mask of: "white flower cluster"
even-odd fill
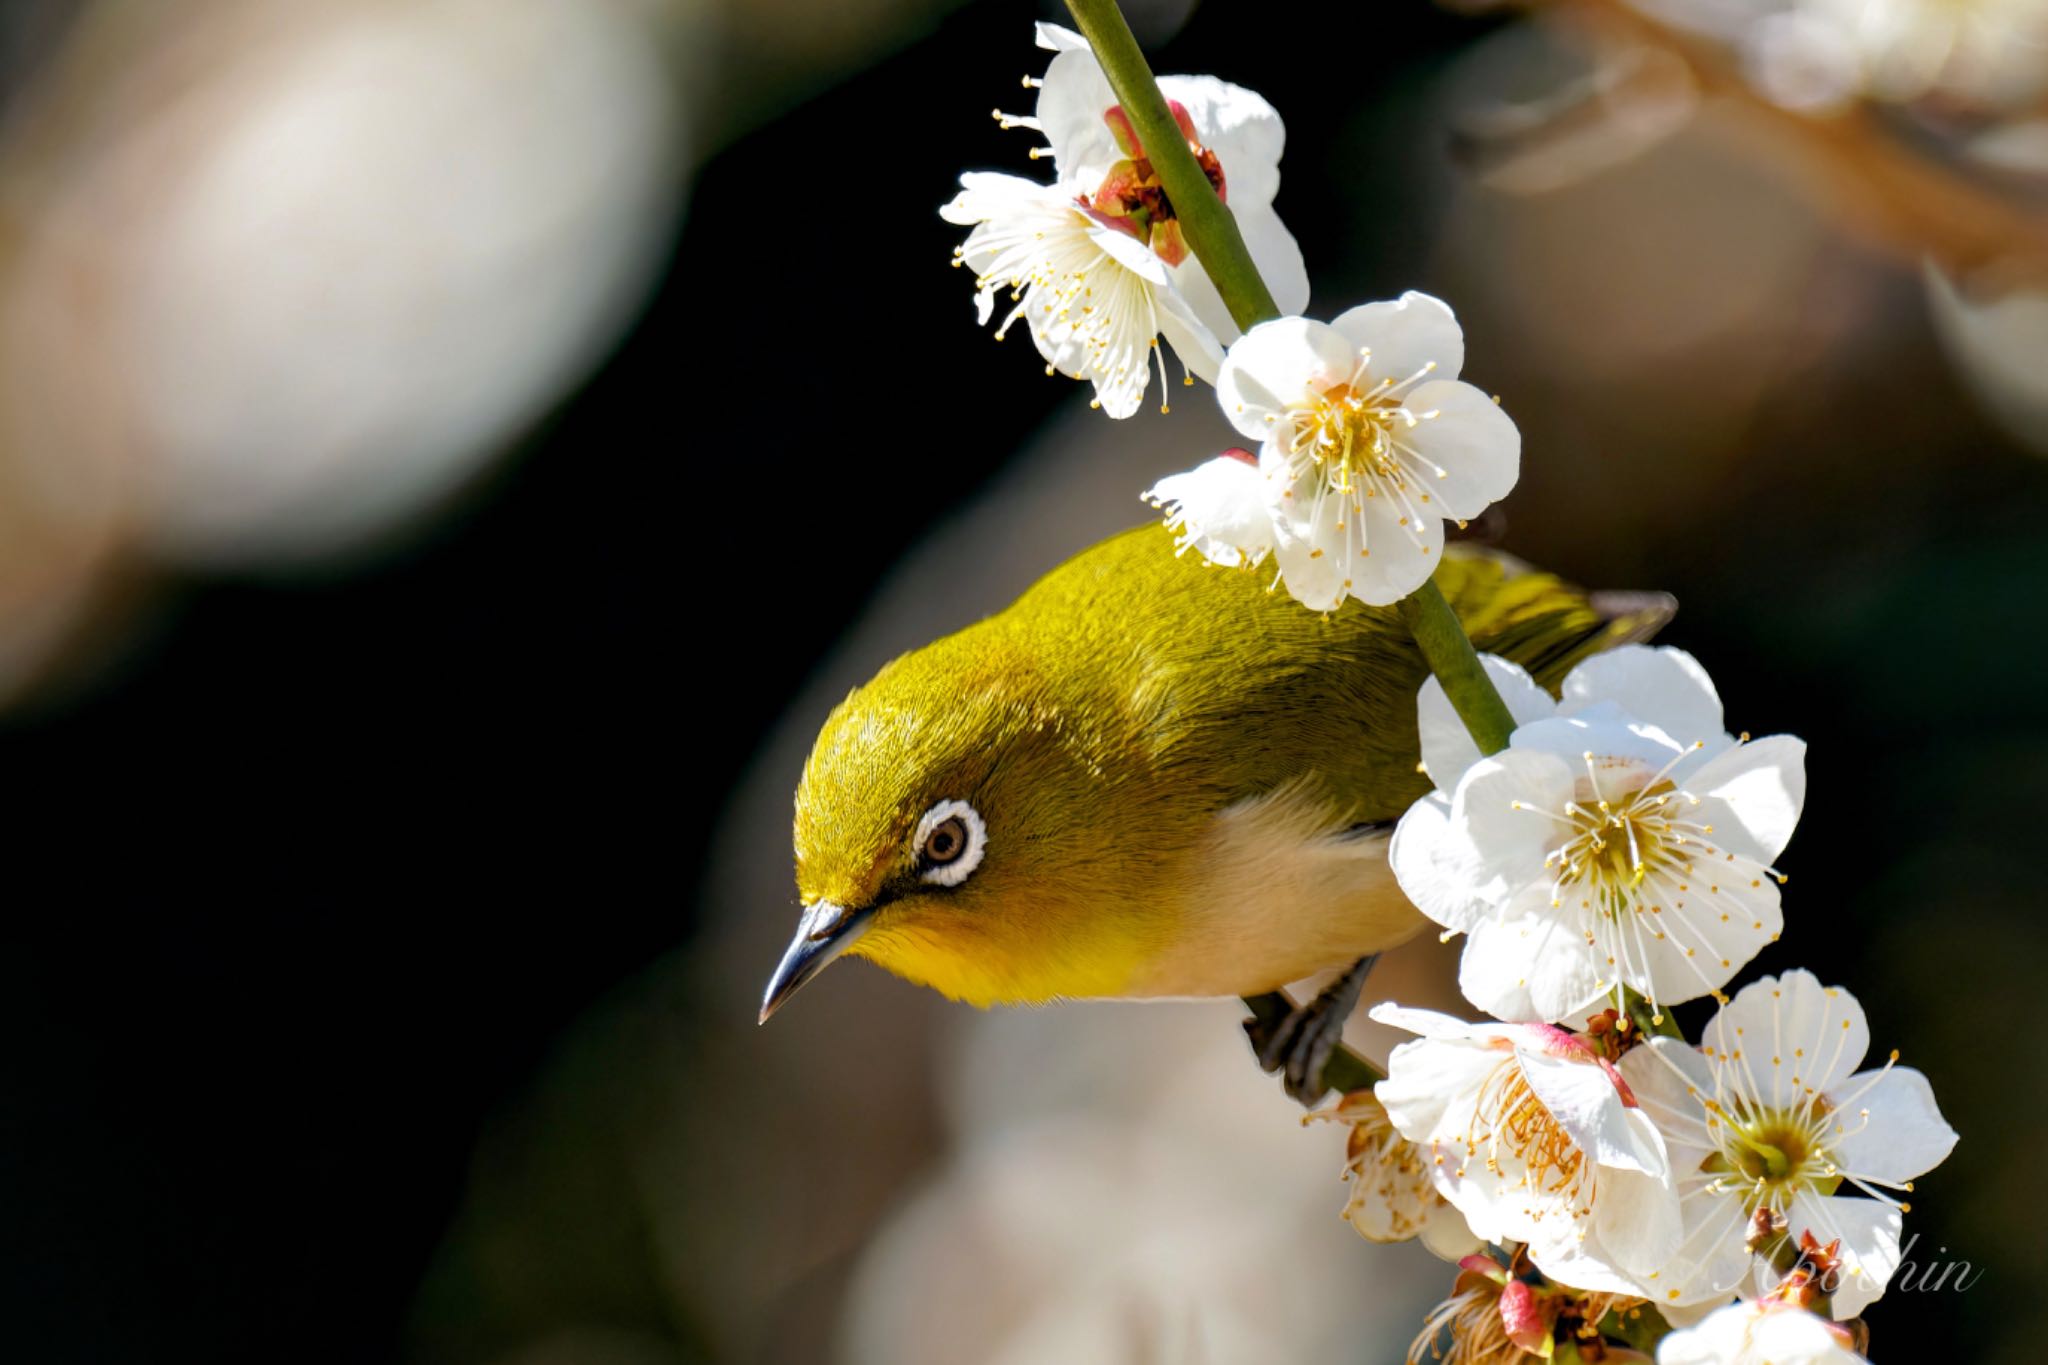
[[[1272,208],[1285,130],[1263,97],[1210,77],[1163,77],[1158,83],[1197,160],[1233,217],[1278,307],[1288,314],[1240,334],[1211,281],[1190,251],[1143,147],[1085,42],[1067,30],[1040,24],[1039,44],[1054,51],[1031,116],[997,114],[1004,126],[1034,128],[1046,137],[1055,175],[1050,185],[1010,175],[969,174],[941,216],[972,229],[955,259],[976,273],[978,315],[987,323],[1005,291],[1012,306],[995,334],[1023,322],[1048,368],[1092,383],[1098,406],[1114,418],[1134,415],[1155,375],[1167,385],[1162,337],[1192,375],[1213,382],[1226,417],[1251,444],[1156,485],[1146,496],[1188,548],[1217,565],[1248,568],[1273,556],[1289,593],[1313,610],[1334,610],[1350,598],[1387,605],[1415,591],[1435,569],[1447,521],[1470,520],[1509,492],[1519,472],[1520,433],[1489,395],[1461,380],[1463,332],[1446,304],[1421,293],[1350,309],[1328,324],[1297,315],[1308,301],[1308,281],[1299,248]]]
[[[1478,1024],[1382,1004],[1372,1017],[1419,1035],[1396,1049],[1374,1094],[1410,1151],[1388,1156],[1417,1162],[1478,1237],[1512,1250],[1556,1295],[1605,1295],[1604,1304],[1648,1302],[1675,1325],[1705,1320],[1663,1342],[1662,1361],[1854,1361],[1848,1335],[1808,1310],[1851,1319],[1881,1294],[1900,1262],[1901,1221],[1913,1180],[1945,1160],[1956,1140],[1922,1075],[1889,1059],[1864,1069],[1870,1030],[1855,998],[1801,970],[1758,979],[1728,998],[1721,990],[1780,931],[1782,874],[1774,868],[1804,808],[1804,746],[1797,738],[1729,736],[1711,678],[1682,650],[1629,645],[1579,665],[1552,698],[1512,664],[1488,657],[1484,664],[1518,723],[1506,750],[1481,758],[1433,679],[1417,698],[1424,767],[1438,787],[1402,817],[1389,854],[1401,887],[1447,934],[1466,934],[1460,985],[1471,1003],[1505,1022]],[[1694,1045],[1664,1022],[1665,1007],[1709,994],[1720,1003]]]
[[[1448,936],[1466,935],[1459,984],[1489,1023],[1381,1004],[1372,1017],[1417,1035],[1392,1052],[1387,1080],[1322,1114],[1350,1125],[1348,1220],[1375,1242],[1420,1238],[1462,1267],[1455,1290],[1416,1342],[1414,1359],[1450,1332],[1457,1360],[1516,1360],[1606,1338],[1635,1341],[1649,1305],[1672,1327],[1658,1351],[1667,1363],[1861,1360],[1850,1320],[1881,1294],[1900,1261],[1902,1197],[1956,1142],[1921,1074],[1888,1061],[1863,1070],[1870,1034],[1856,999],[1800,970],[1722,992],[1783,926],[1777,865],[1805,806],[1804,743],[1728,733],[1713,680],[1690,654],[1632,644],[1579,664],[1553,696],[1512,662],[1482,660],[1517,726],[1501,752],[1482,754],[1433,678],[1416,702],[1422,764],[1435,787],[1401,818],[1388,853],[1399,886]],[[972,229],[957,258],[976,273],[983,322],[1004,290],[1050,368],[1091,382],[1110,416],[1134,414],[1156,371],[1160,337],[1216,391],[1225,416],[1247,442],[1149,491],[1181,548],[1219,566],[1253,567],[1272,557],[1290,594],[1313,610],[1397,602],[1429,579],[1450,522],[1474,518],[1516,483],[1521,437],[1493,399],[1462,380],[1464,337],[1449,307],[1422,293],[1348,309],[1329,324],[1290,314],[1237,334],[1097,61],[1075,34],[1041,25],[1040,44],[1055,51],[1033,116],[997,116],[1049,139],[1055,182],[971,174],[943,215]],[[1281,120],[1258,95],[1203,76],[1160,81],[1189,149],[1236,220],[1281,306],[1292,314],[1308,297],[1299,251],[1274,213]],[[1665,1010],[1707,995],[1720,1005],[1693,1045],[1680,1037]]]

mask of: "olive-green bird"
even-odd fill
[[[1111,537],[1049,573],[1005,611],[895,660],[831,712],[808,760],[795,801],[796,870],[803,918],[764,995],[762,1020],[837,956],[854,955],[976,1006],[1089,997],[1198,997],[1257,994],[1403,942],[1426,923],[1394,884],[1385,855],[1386,826],[1429,788],[1419,769],[1415,698],[1427,669],[1394,608],[1350,603],[1326,618],[1267,588],[1265,577],[1177,556],[1171,534],[1156,524]],[[1587,654],[1651,633],[1669,614],[1669,598],[1633,594],[1619,615],[1556,579],[1454,544],[1435,577],[1480,649],[1513,658],[1549,687]]]

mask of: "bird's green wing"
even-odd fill
[[[1676,600],[1661,592],[1588,592],[1495,550],[1452,544],[1435,577],[1479,650],[1513,659],[1553,693],[1571,668],[1587,657],[1622,644],[1649,640],[1676,614]]]
[[[1124,744],[1146,756],[1159,788],[1212,809],[1304,779],[1325,785],[1341,818],[1358,821],[1391,820],[1428,789],[1417,768],[1415,698],[1427,669],[1394,608],[1351,603],[1328,615],[1308,611],[1271,586],[1272,570],[1220,570],[1175,553],[1171,536],[1156,524],[1110,538],[1053,571],[994,623],[1061,659],[1060,672],[1085,678],[1092,711],[1116,713],[1129,728]],[[1645,638],[1671,614],[1669,598],[1633,594],[1618,613],[1578,588],[1496,553],[1452,546],[1436,577],[1480,649],[1513,659],[1553,690],[1575,662],[1618,643]]]

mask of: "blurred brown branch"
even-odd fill
[[[1953,273],[1968,276],[1994,266],[2008,284],[2048,282],[2048,211],[2031,208],[1959,167],[1929,157],[1899,136],[1869,106],[1857,103],[1839,111],[1808,113],[1781,107],[1756,91],[1721,45],[1661,23],[1622,0],[1536,0],[1529,8],[1572,24],[1598,46],[1649,46],[1673,53],[1685,62],[1703,95],[1720,95],[1746,117],[1761,135],[1785,153],[1775,166],[1797,192],[1843,210],[1841,223],[1856,239],[1915,262],[1929,257]]]

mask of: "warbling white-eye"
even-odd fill
[[[803,918],[763,997],[762,1020],[839,955],[863,956],[907,979],[980,1006],[1087,997],[1190,997],[1257,994],[1400,943],[1426,923],[1393,883],[1383,845],[1391,823],[1430,786],[1419,770],[1415,699],[1427,668],[1395,609],[1350,602],[1326,617],[1302,608],[1254,572],[1217,569],[1175,554],[1172,535],[1156,524],[1111,537],[1050,572],[1005,611],[895,660],[833,709],[808,760],[795,800],[796,873]],[[1479,649],[1512,658],[1549,686],[1587,654],[1652,632],[1669,614],[1669,599],[1641,595],[1618,617],[1559,580],[1485,551],[1451,545],[1435,577]]]

